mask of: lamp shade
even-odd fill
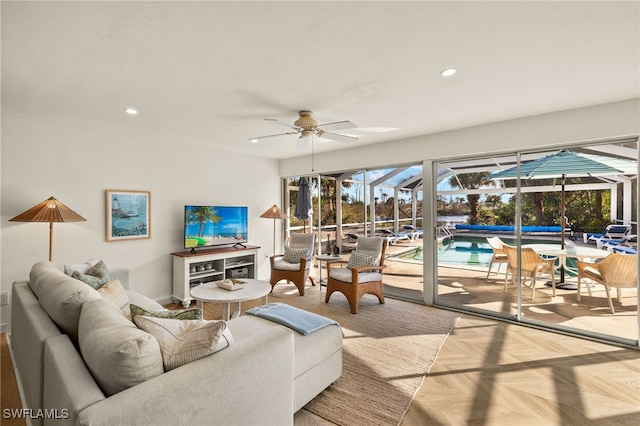
[[[17,222],[49,222],[49,261],[52,260],[53,222],[75,222],[86,221],[86,219],[75,212],[53,197],[49,198],[28,210],[9,220]]]
[[[22,222],[73,222],[86,221],[86,219],[79,215],[53,197],[50,198],[9,220],[9,221]]]
[[[261,215],[260,216],[261,218],[278,219],[286,219],[287,216],[282,211],[278,206],[274,204],[274,205],[267,210]]]

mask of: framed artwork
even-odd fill
[[[106,241],[116,241],[138,239],[150,238],[151,234],[151,195],[149,191],[113,190],[106,190]]]

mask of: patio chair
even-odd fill
[[[285,254],[274,255],[270,257],[271,274],[270,283],[273,289],[278,282],[284,279],[295,284],[298,289],[300,295],[303,296],[307,279],[315,286],[313,278],[309,276],[312,265],[312,259],[315,241],[315,234],[311,233],[304,233],[300,234],[292,234],[290,240],[289,245],[285,247]]]
[[[388,240],[389,244],[393,245],[397,244],[401,240],[405,240],[410,241],[411,237],[404,233],[396,233],[388,229],[381,228],[377,230],[379,236]]]
[[[506,254],[503,248],[504,244],[502,240],[499,237],[496,236],[492,237],[486,237],[487,241],[491,247],[493,254],[489,266],[487,274],[488,279],[491,272],[492,266],[494,263],[498,264],[496,275],[499,274],[501,265],[504,264],[508,264],[508,259]]]
[[[615,286],[617,294],[616,294],[618,303],[622,303],[622,288],[637,288],[637,271],[638,267],[637,260],[637,254],[632,254],[612,253],[605,258],[596,262],[591,262],[577,261],[578,270],[577,301],[580,302],[581,292],[581,283],[583,279],[587,278],[599,284],[604,285],[611,314],[615,314],[615,310],[611,299],[610,288]],[[591,295],[591,288],[587,286],[590,297]]]
[[[526,247],[520,249],[521,261],[521,272],[522,276],[531,279],[531,300],[535,300],[535,289],[538,276],[544,273],[551,274],[552,292],[554,298],[556,295],[555,268],[554,264],[556,259],[555,257],[543,258],[531,248]],[[518,252],[517,247],[504,244],[503,247],[508,259],[508,263],[505,281],[504,291],[507,291],[509,280],[509,272],[514,279],[517,272]]]
[[[339,261],[327,263],[328,274],[325,303],[328,303],[333,292],[337,291],[343,293],[347,299],[352,314],[357,314],[360,300],[364,294],[372,294],[376,296],[381,304],[385,303],[382,283],[385,255],[388,241],[380,237],[359,237],[355,250],[351,255],[348,262],[344,261]]]
[[[423,230],[419,229],[412,225],[403,225],[402,229],[404,234],[405,233],[410,235],[412,240],[415,240],[422,237],[423,235]]]
[[[587,243],[591,241],[595,241],[597,245],[601,246],[605,243],[602,242],[598,243],[598,241],[603,239],[608,240],[614,240],[619,241],[623,239],[631,233],[631,225],[620,225],[612,224],[608,225],[602,233],[593,233],[595,234],[585,233],[583,235],[583,242]]]

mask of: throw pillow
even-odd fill
[[[162,318],[182,320],[202,320],[202,312],[200,309],[178,310],[170,310],[152,311],[133,304],[129,304],[131,318],[133,319],[137,316],[148,316],[158,318]]]
[[[300,259],[306,256],[308,249],[306,248],[297,248],[285,247],[285,251],[283,259],[286,262],[295,264],[300,263]]]
[[[108,300],[115,304],[123,313],[128,319],[132,319],[129,308],[129,299],[126,291],[118,279],[113,279],[104,284],[97,289],[98,293]]]
[[[108,270],[106,266],[102,260],[101,260],[88,270],[86,274],[82,273],[76,271],[72,273],[72,277],[77,279],[89,285],[95,289],[97,289],[104,284],[109,281],[109,275]]]
[[[346,268],[351,269],[360,266],[375,266],[375,261],[376,261],[375,257],[362,253],[356,251],[351,254]]]
[[[100,259],[92,258],[87,261],[83,263],[77,264],[64,264],[64,271],[66,275],[72,276],[73,272],[77,271],[77,272],[85,274],[89,271],[89,269],[99,262]]]
[[[78,341],[81,355],[92,375],[106,396],[110,396],[164,373],[162,355],[158,342],[154,337],[137,327],[123,316],[119,310],[110,302],[101,298],[83,304],[80,316],[78,332],[79,337]]]
[[[159,343],[165,370],[168,371],[212,354],[218,351],[217,345],[226,327],[226,322],[222,321],[192,320],[180,320],[161,318],[156,318],[148,316],[137,316],[133,318],[137,326],[155,337]]]

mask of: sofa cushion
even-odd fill
[[[165,309],[159,310],[149,310],[133,304],[129,304],[131,320],[138,316],[149,316],[159,318],[163,318],[183,320],[202,320],[202,309],[174,310],[169,310]]]
[[[147,297],[141,294],[131,290],[127,290],[127,294],[129,299],[129,303],[134,304],[140,307],[150,311],[158,311],[166,309],[154,300]]]
[[[80,351],[84,360],[96,381],[105,394],[109,396],[164,373],[161,351],[157,340],[148,333],[138,328],[122,314],[120,310],[112,303],[102,298],[98,300],[86,302],[82,308],[79,325],[79,343]]]
[[[95,289],[97,289],[109,281],[109,274],[108,269],[102,260],[100,260],[85,273],[81,273],[77,271],[74,271],[71,276],[89,285]]]
[[[157,340],[160,346],[165,370],[170,370],[212,354],[227,347],[231,343],[221,338],[226,327],[226,323],[222,321],[192,320],[181,320],[143,316],[135,316],[134,321],[140,328],[153,335]]]
[[[118,279],[114,279],[109,281],[100,287],[97,291],[101,295],[106,299],[110,301],[119,308],[128,319],[130,319],[131,315],[129,307],[129,299],[126,291]]]
[[[41,306],[61,330],[68,334],[74,343],[78,343],[78,323],[82,305],[87,301],[102,299],[101,295],[94,289],[82,282],[68,276],[54,266],[51,262],[44,261],[35,264],[31,269],[29,285],[38,299]]]

